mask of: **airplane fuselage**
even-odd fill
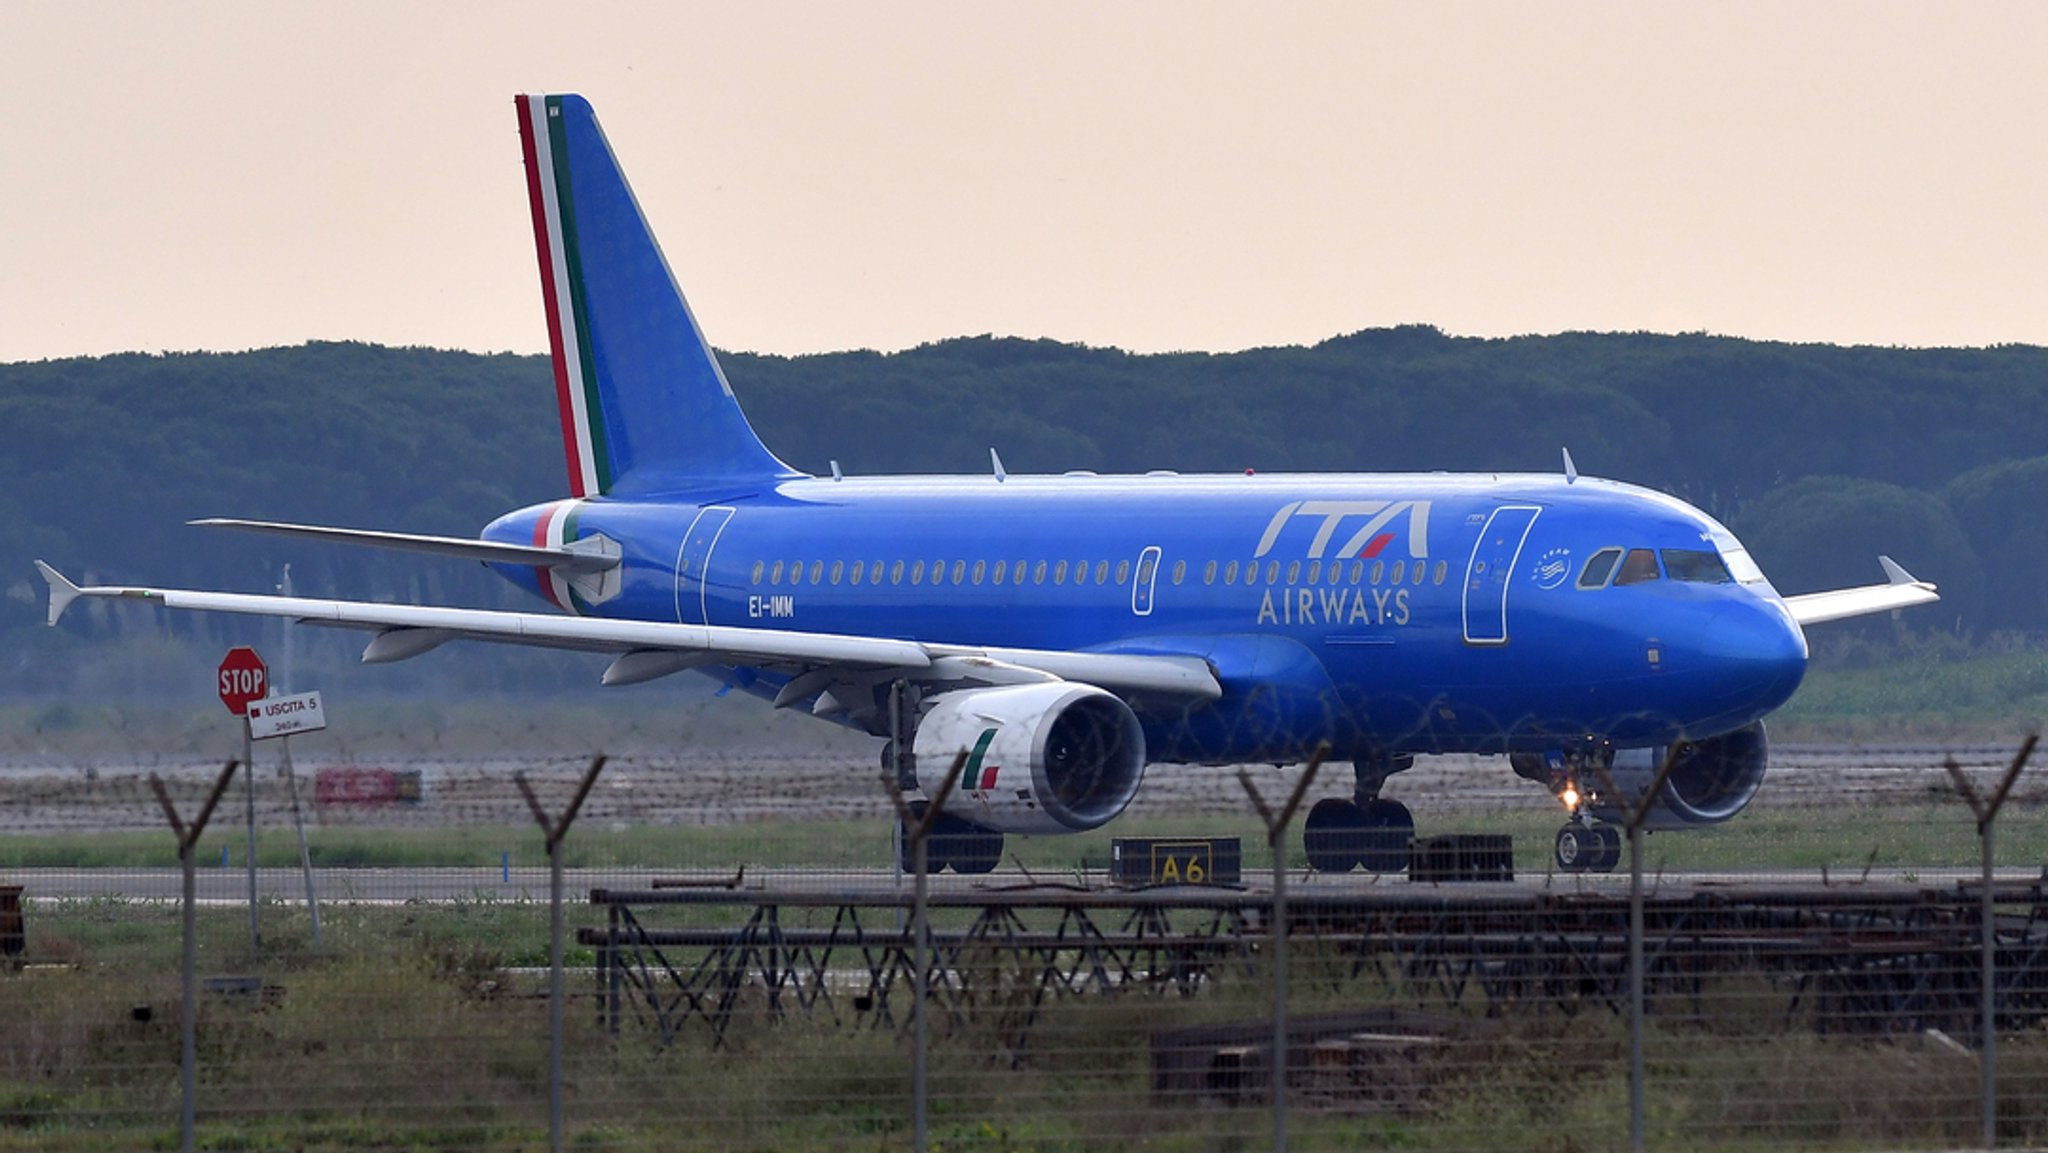
[[[1214,669],[1225,695],[1204,705],[1139,709],[1151,761],[1200,762],[1295,758],[1325,740],[1342,754],[1540,750],[1589,736],[1639,746],[1712,736],[1753,722],[1790,697],[1806,665],[1805,639],[1775,592],[1747,562],[1727,530],[1684,502],[1626,484],[1558,475],[1414,474],[800,478],[651,498],[560,501],[507,515],[483,534],[504,543],[562,543],[604,537],[623,553],[614,584],[578,586],[529,567],[501,566],[499,572],[574,613],[626,619],[789,629],[953,644],[1094,652],[1200,654]],[[1660,567],[1646,580],[1586,579],[1587,561],[1604,550],[1648,550]],[[738,688],[773,696],[784,679],[752,668],[711,669]],[[1716,558],[1704,578],[1687,565],[1701,553]]]

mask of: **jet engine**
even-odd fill
[[[1678,759],[1646,827],[1654,829],[1669,829],[1723,822],[1739,813],[1758,792],[1767,767],[1767,740],[1763,723],[1757,722],[1727,734],[1678,746]],[[1668,755],[1667,747],[1617,750],[1610,772],[1626,803],[1644,794]],[[1595,816],[1619,822],[1625,816],[1604,797],[1595,805]]]
[[[943,810],[988,830],[1029,834],[1061,834],[1095,829],[1118,815],[1137,793],[1145,762],[1145,740],[1138,720],[1123,700],[1100,688],[1067,682],[1046,682],[954,691],[933,698],[912,739],[916,784],[928,797],[935,795],[953,763],[964,754],[967,762]]]

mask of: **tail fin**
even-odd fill
[[[683,488],[702,481],[799,475],[772,454],[752,431],[673,277],[587,101],[576,95],[519,96],[516,100],[572,495],[629,495]]]

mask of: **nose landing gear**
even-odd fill
[[[1555,842],[1555,860],[1560,869],[1567,871],[1610,872],[1618,865],[1621,853],[1621,835],[1613,826],[1596,824],[1584,819],[1576,819],[1559,829]]]

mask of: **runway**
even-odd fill
[[[743,874],[704,871],[582,868],[564,870],[564,893],[571,903],[585,902],[599,890],[699,892],[717,903],[745,903],[766,898],[887,904],[909,901],[913,878],[887,871],[748,870]],[[313,870],[316,892],[324,903],[378,904],[547,901],[550,880],[546,868],[495,867],[324,868]],[[1807,870],[1646,874],[1645,891],[1660,895],[1716,893],[1737,897],[1770,890],[1837,892],[1913,889],[1951,892],[1978,879],[1973,869],[1882,869],[1863,876]],[[1625,896],[1630,880],[1625,870],[1609,874],[1523,873],[1512,882],[1458,883],[1412,882],[1403,875],[1289,873],[1288,895],[1305,900],[1403,898],[1420,894],[1575,894]],[[943,873],[931,879],[931,892],[943,899],[973,901],[1005,894],[1030,894],[1039,900],[1096,896],[1122,901],[1137,893],[1265,899],[1272,885],[1268,871],[1249,871],[1242,887],[1173,886],[1133,890],[1115,886],[1099,874],[1083,886],[1068,872],[1049,880],[1012,869],[975,878]],[[25,869],[0,873],[0,884],[21,885],[29,902],[104,900],[176,902],[182,890],[178,869]],[[248,879],[244,868],[209,864],[196,872],[197,899],[204,905],[246,904]],[[258,900],[292,903],[304,900],[304,879],[297,868],[262,868],[257,873]],[[1995,873],[2000,889],[2043,884],[2041,869],[2007,868]]]

